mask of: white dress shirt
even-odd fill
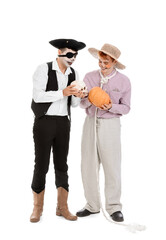
[[[33,76],[33,98],[36,103],[41,103],[52,102],[46,114],[47,115],[57,115],[64,116],[68,115],[67,106],[67,96],[63,96],[63,91],[67,86],[68,80],[68,76],[71,72],[71,71],[70,67],[67,68],[65,73],[63,74],[59,68],[57,61],[55,61],[57,60],[53,61],[52,69],[57,71],[56,72],[57,76],[58,90],[56,91],[46,91],[46,88],[48,80],[48,67],[47,63],[45,63],[39,66],[38,67],[35,72]],[[78,106],[80,102],[80,98],[72,96],[71,102],[71,106],[74,107]],[[75,80],[78,80],[78,74],[75,70]]]

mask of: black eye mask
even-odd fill
[[[78,53],[77,52],[75,53],[69,52],[65,55],[57,55],[60,57],[66,57],[70,59],[71,58],[75,57],[75,59]]]

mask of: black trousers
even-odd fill
[[[45,189],[46,175],[49,168],[50,154],[52,148],[53,155],[53,159],[55,174],[55,183],[56,187],[64,187],[68,192],[68,175],[67,170],[68,172],[67,158],[69,146],[70,130],[70,121],[67,116],[46,116],[46,115],[38,119],[35,119],[33,129],[33,135],[35,147],[35,161],[34,172],[31,186],[33,191],[39,193]]]

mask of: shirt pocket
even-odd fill
[[[122,99],[122,92],[120,91],[114,90],[110,90],[109,93],[109,95],[112,101],[112,103],[117,104],[121,103],[120,102],[121,97]]]

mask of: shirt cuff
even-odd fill
[[[108,111],[112,113],[117,113],[116,109],[117,110],[116,108],[116,104],[112,104],[112,106]]]
[[[61,99],[63,99],[64,95],[63,94],[63,90],[59,90],[58,92],[60,100]]]
[[[72,96],[72,107],[77,107],[80,103],[81,99],[78,97]]]
[[[81,99],[80,106],[82,108],[87,108],[91,106],[92,105],[90,101],[89,102],[88,97]]]

